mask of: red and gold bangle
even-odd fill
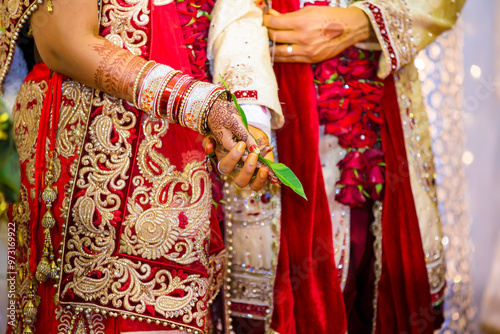
[[[149,62],[142,67],[139,73],[136,86],[134,88],[134,99],[137,94],[136,103],[137,107],[153,116],[166,119],[170,122],[174,122],[191,129],[203,133],[208,133],[207,119],[209,112],[212,107],[214,102],[226,92],[223,88],[212,84],[198,81],[187,75],[183,75],[180,71],[176,71],[165,65],[157,64],[153,62]],[[142,78],[140,90],[138,84]]]
[[[159,97],[161,87],[170,73],[174,71],[171,67],[164,65],[159,64],[155,64],[147,73],[144,78],[139,92],[137,101],[137,105],[140,109],[153,115],[155,114],[155,110],[156,102]]]
[[[163,117],[168,119],[168,115],[163,115],[161,107],[163,96],[168,87],[170,82],[173,78],[174,77],[180,73],[182,73],[179,71],[173,71],[167,75],[164,80],[161,86],[160,87],[159,92],[156,96],[155,105],[155,113],[156,117],[160,118],[164,118]]]
[[[162,90],[160,99],[159,100],[159,105],[158,110],[160,117],[165,118],[170,122],[173,122],[171,112],[169,113],[168,105],[168,101],[176,82],[180,79],[179,78],[183,76],[182,72],[180,71],[175,71],[170,79],[166,82],[165,89]]]
[[[174,102],[172,98],[174,93],[173,92],[174,88],[181,78],[186,76],[180,72],[174,76],[169,82],[166,89],[163,93],[160,104],[160,113],[166,117],[169,122],[174,123],[176,115],[173,114],[173,108],[171,104]]]
[[[180,90],[184,83],[190,79],[190,76],[185,75],[175,77],[171,80],[172,82],[172,86],[170,84],[169,87],[172,87],[170,95],[169,94],[167,105],[167,109],[166,111],[167,115],[171,115],[171,123],[178,123],[177,119],[178,117],[178,109],[175,108],[175,101],[179,96]]]
[[[191,93],[196,90],[197,87],[205,83],[198,81],[193,81],[186,89],[183,93],[182,95],[183,95],[181,102],[179,106],[179,116],[180,114],[179,124],[185,127],[193,128],[187,124],[187,121],[188,117],[192,117],[188,114],[189,110],[184,107],[192,101],[193,101],[192,96],[191,98]]]
[[[140,81],[145,71],[156,64],[154,61],[147,61],[143,66],[138,73],[135,80],[133,88],[133,94],[132,98],[133,103],[136,108],[139,108],[138,103],[137,96],[137,92]]]
[[[178,91],[178,93],[173,97],[174,99],[173,109],[176,114],[176,116],[175,121],[179,124],[181,124],[182,115],[182,111],[181,106],[185,93],[190,85],[194,82],[194,78],[188,77],[187,80],[183,81],[180,85]]]

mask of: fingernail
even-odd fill
[[[250,154],[249,160],[249,164],[252,165],[256,165],[258,157],[256,154]]]
[[[267,178],[268,169],[266,168],[261,168],[259,172],[259,176],[262,178]]]
[[[237,144],[237,151],[241,153],[243,153],[245,149],[245,143],[241,142]]]
[[[251,152],[252,152],[258,155],[259,153],[260,155],[260,151],[258,147],[256,146],[258,145],[253,144],[255,145],[251,145],[249,149],[250,151]]]

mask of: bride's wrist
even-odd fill
[[[177,123],[183,126],[204,134],[209,132],[207,121],[208,114],[216,100],[221,99],[227,100],[229,96],[223,88],[209,83],[198,81],[191,77],[173,69],[168,66],[152,62],[148,62],[140,71],[134,86],[134,104],[137,108],[142,110],[155,117],[165,119],[172,123]]]

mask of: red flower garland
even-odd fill
[[[209,65],[207,57],[207,41],[210,23],[210,14],[214,6],[215,0],[176,0],[176,4],[178,12],[186,46],[190,51],[188,55],[192,73],[194,78],[201,81],[211,81],[209,70]]]
[[[321,124],[325,124],[325,132],[337,136],[340,146],[348,150],[347,155],[337,164],[341,171],[340,179],[336,184],[336,201],[352,207],[362,206],[366,199],[381,200],[383,196],[385,177],[384,153],[381,149],[379,132],[379,125],[384,122],[380,116],[383,91],[383,83],[377,79],[376,74],[378,66],[378,55],[371,51],[362,50],[355,47],[350,47],[336,57],[316,65],[314,71],[315,81],[318,91],[318,110]]]

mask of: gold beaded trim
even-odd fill
[[[139,109],[139,103],[137,95],[137,92],[139,84],[141,78],[144,73],[143,72],[152,64],[157,64],[153,61],[149,61],[145,63],[138,73],[134,83],[133,90],[133,95],[132,95],[134,106]]]
[[[43,3],[43,0],[37,0],[30,6],[28,8],[25,13],[20,17],[22,17],[16,24],[13,30],[13,37],[10,41],[10,46],[8,54],[6,58],[6,62],[0,74],[0,92],[3,96],[3,84],[11,65],[16,44],[16,42],[19,36],[19,33],[24,25],[31,15],[38,7],[38,5]]]

